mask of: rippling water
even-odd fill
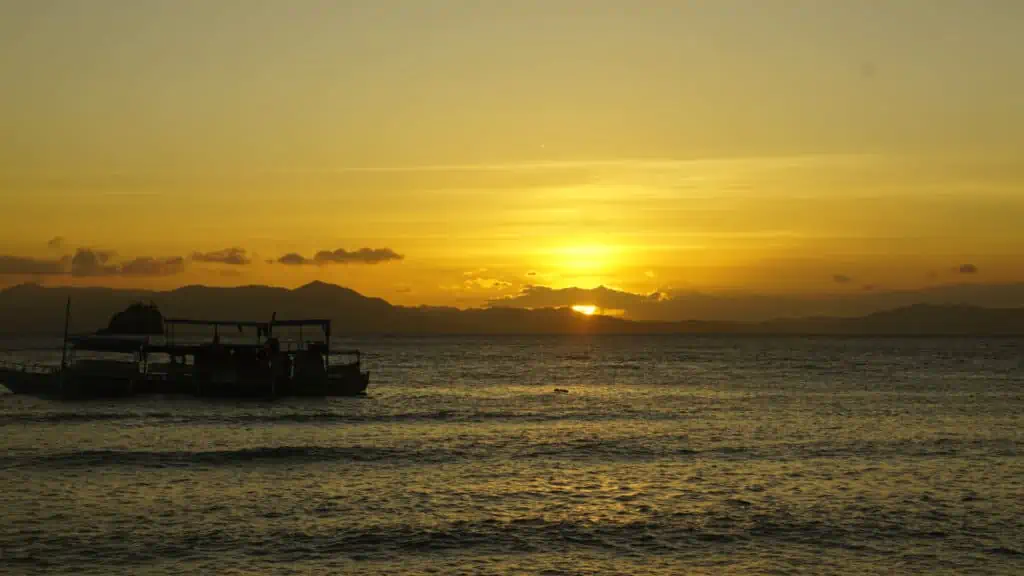
[[[0,397],[0,570],[26,574],[333,573],[729,574],[820,573],[1024,574],[1024,461],[1019,452],[1024,413],[1024,342],[1012,340],[919,340],[552,337],[463,339],[383,339],[344,343],[364,348],[372,374],[369,398],[322,401],[226,402],[152,398],[111,402],[57,403],[10,395]]]

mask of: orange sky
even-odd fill
[[[1023,107],[1024,55],[1015,24],[1024,18],[1024,4],[1012,0],[915,2],[805,1],[686,3],[671,1],[439,2],[245,2],[57,0],[0,5],[0,72],[7,81],[0,106],[0,285],[27,281],[167,288],[192,283],[297,285],[320,278],[398,303],[476,305],[534,284],[556,287],[604,285],[642,293],[675,288],[720,291],[821,293],[925,286],[939,283],[1024,281]],[[58,262],[79,250],[112,251],[104,260]],[[231,248],[243,250],[221,264],[195,257]],[[294,253],[311,262],[285,264],[277,260]],[[346,250],[314,262],[316,252]]]

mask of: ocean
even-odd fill
[[[368,397],[266,402],[153,398],[67,403],[0,395],[0,573],[25,574],[1024,574],[1024,361],[1022,340],[552,336],[548,337],[378,338],[336,343],[361,348],[372,377]]]

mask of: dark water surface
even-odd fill
[[[369,398],[263,403],[151,398],[110,402],[58,403],[10,395],[0,396],[0,571],[15,574],[345,573],[716,574],[1024,574],[1024,461],[1019,450],[1024,424],[1024,341],[917,339],[548,338],[382,339],[343,343],[364,349],[372,374]]]

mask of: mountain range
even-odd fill
[[[72,303],[71,332],[90,332],[105,327],[113,315],[138,302],[155,303],[166,317],[237,321],[268,320],[274,312],[278,319],[321,318],[332,319],[335,335],[406,334],[563,334],[570,333],[667,334],[671,333],[718,334],[893,335],[1024,335],[1024,307],[986,307],[953,301],[936,303],[924,297],[917,303],[872,312],[856,317],[814,316],[745,321],[733,320],[639,321],[607,316],[585,316],[562,306],[530,309],[496,306],[463,310],[445,307],[407,307],[393,305],[380,298],[367,297],[345,287],[315,281],[295,289],[259,286],[225,288],[189,286],[167,291],[125,290],[105,288],[47,287],[36,284],[23,284],[0,291],[0,333],[11,335],[59,334],[63,329],[65,304],[69,296]],[[995,287],[1000,294],[1008,293],[1007,287]],[[1005,305],[1006,298],[996,300]]]

